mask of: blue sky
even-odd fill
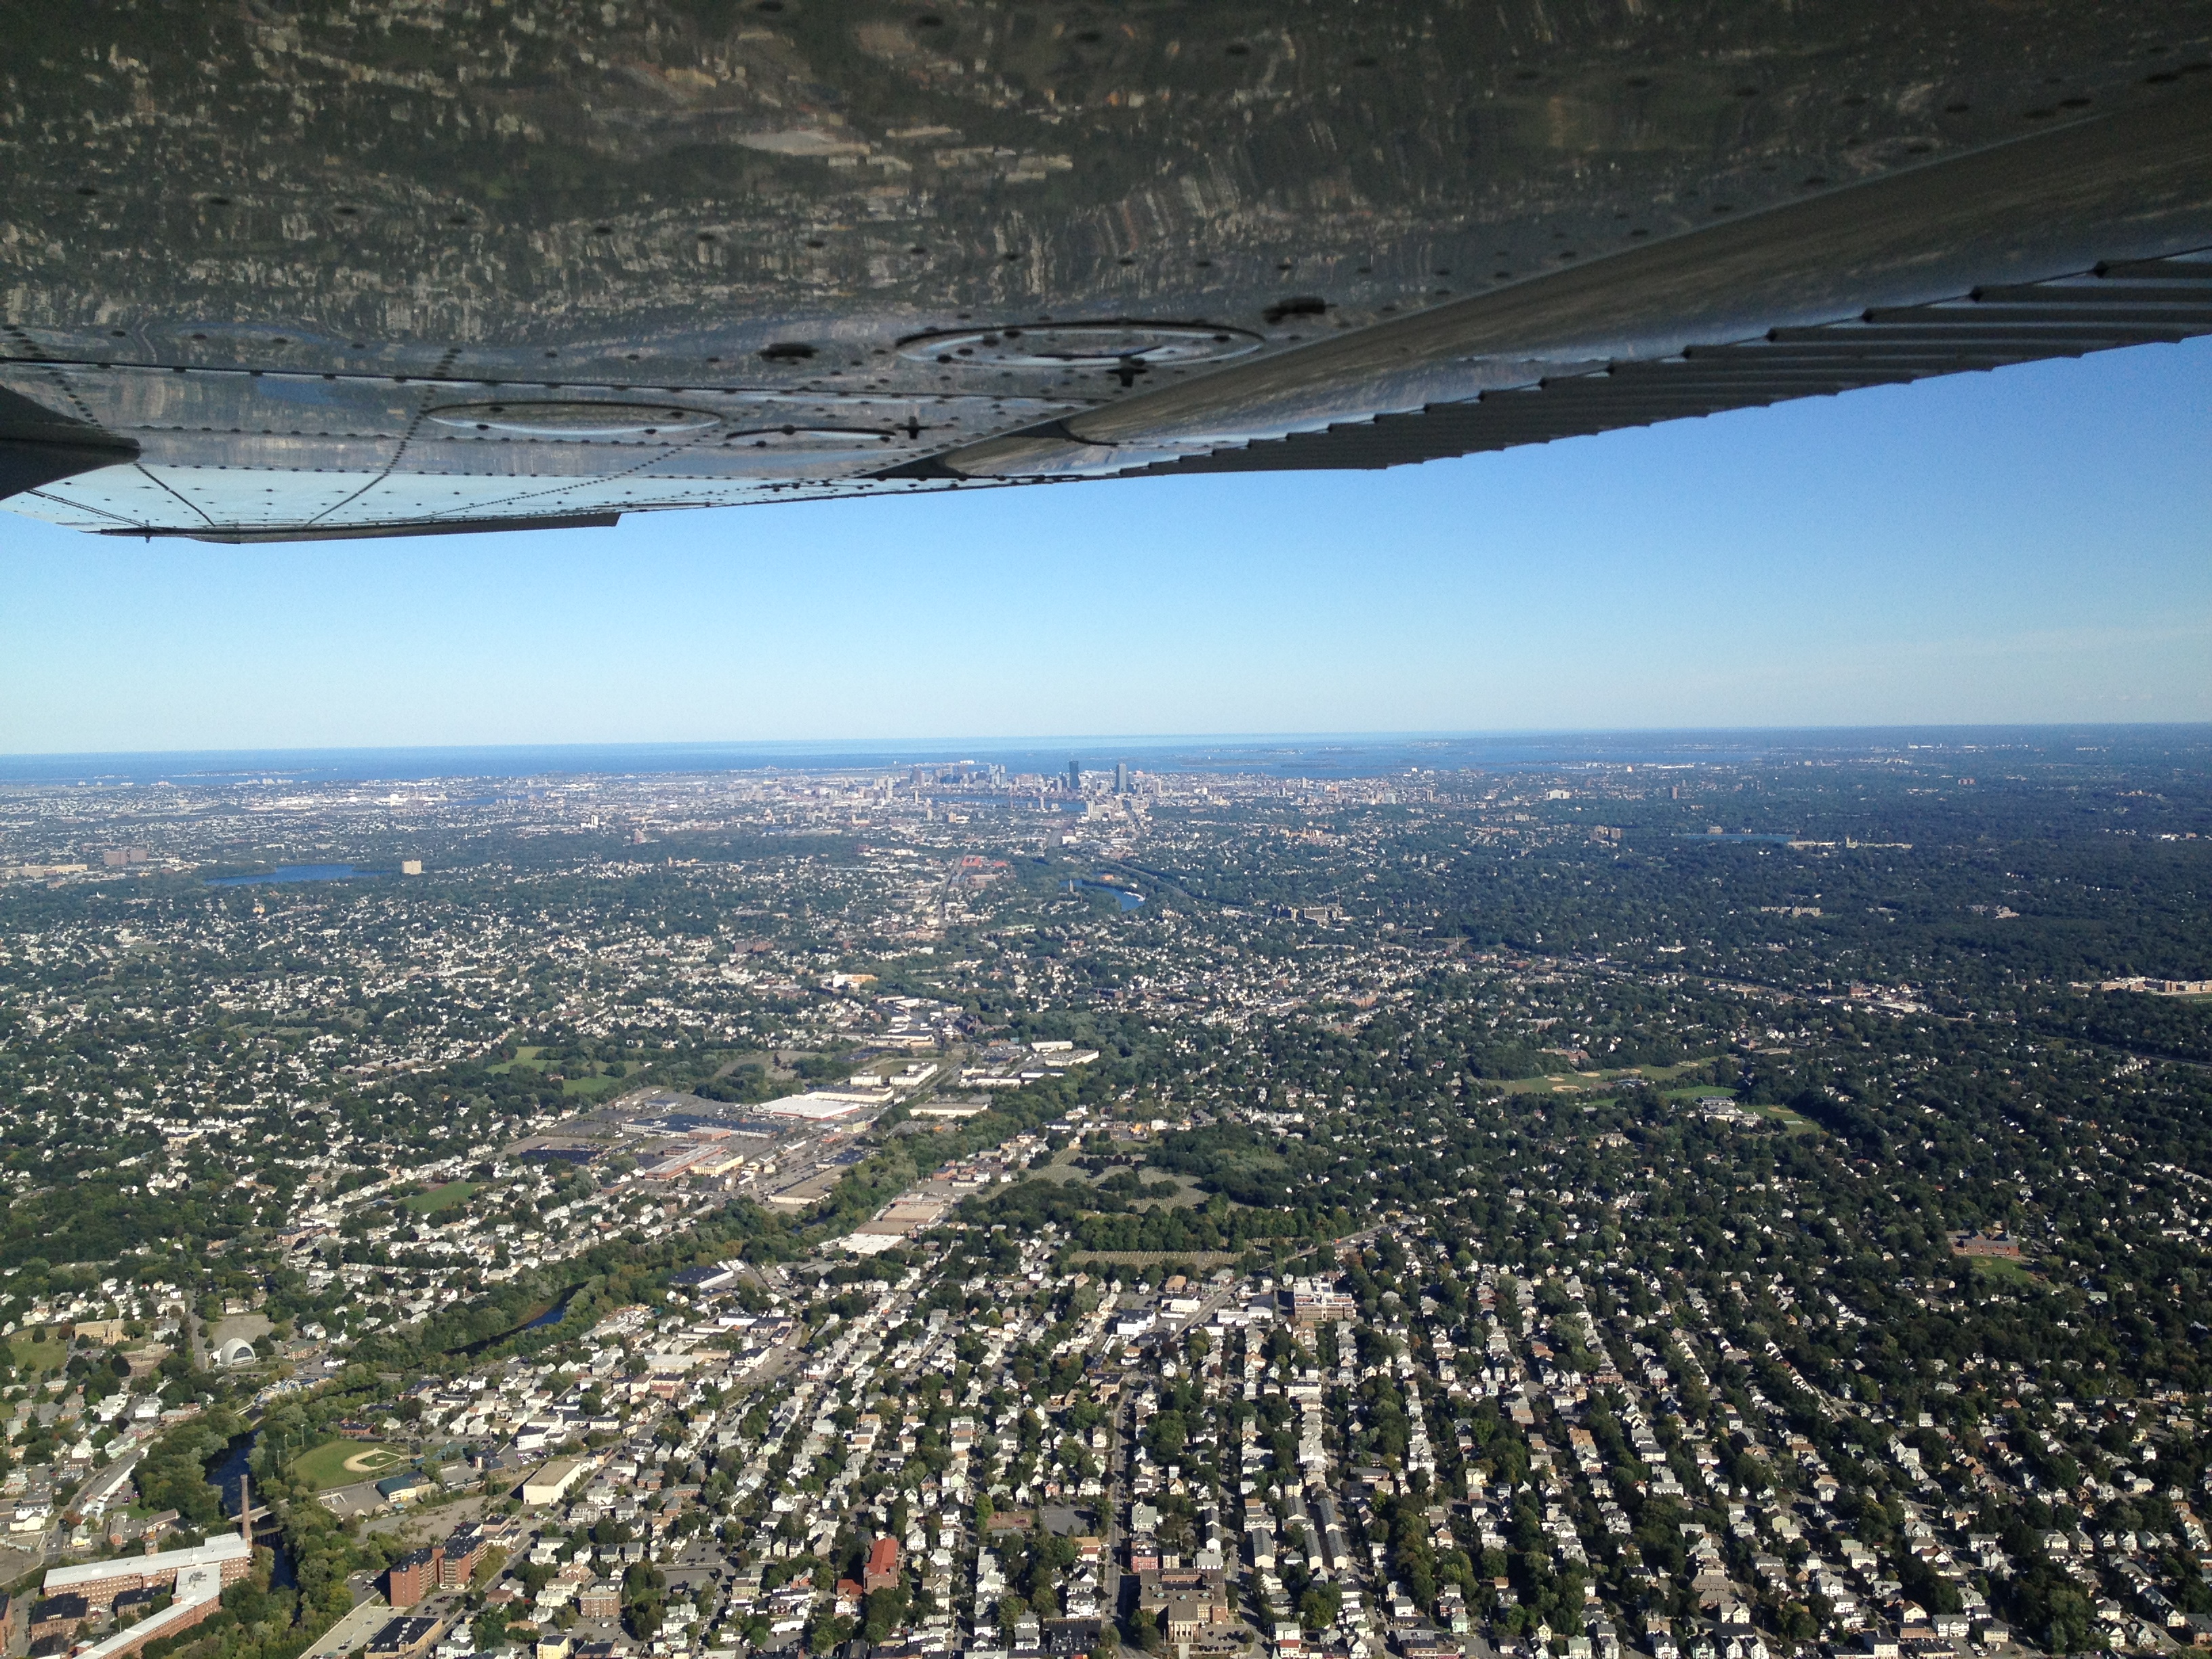
[[[641,516],[610,531],[246,548],[108,540],[0,514],[0,753],[441,744],[1210,732],[1434,731],[2212,719],[2212,340],[1948,379],[1392,471],[1146,481]]]

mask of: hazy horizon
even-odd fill
[[[1089,769],[1109,771],[1117,761],[1154,773],[1271,773],[1286,776],[1374,776],[1418,771],[1503,771],[1850,760],[1886,752],[2110,759],[2212,750],[2212,721],[1668,728],[1597,728],[1450,732],[1323,732],[1011,734],[904,739],[872,738],[544,744],[391,745],[0,754],[0,785],[150,784],[166,781],[244,781],[276,773],[318,783],[691,773],[871,770],[965,760],[1004,765],[1010,773],[1055,775],[1073,758]]]
[[[61,754],[655,742],[947,742],[938,732],[1496,732],[2203,721],[2212,712],[2212,339],[1945,378],[1382,472],[1230,476],[638,516],[611,530],[240,548],[94,538],[12,518],[0,540],[0,752]]]

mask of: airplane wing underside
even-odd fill
[[[550,0],[484,9],[426,1],[371,15],[263,4],[156,27],[120,12],[19,30],[14,118],[0,132],[15,187],[0,214],[0,494],[16,512],[106,534],[280,540],[604,524],[627,512],[1019,483],[1402,464],[2212,331],[2212,3],[2141,9],[1975,0],[1923,18],[1849,0],[1752,16],[1739,6],[1545,5],[1177,4],[636,3],[588,26]]]

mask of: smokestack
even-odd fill
[[[242,1536],[251,1545],[253,1539],[253,1528],[251,1512],[250,1476],[242,1471],[240,1477],[240,1523]]]

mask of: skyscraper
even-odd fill
[[[1082,778],[1080,763],[1071,757],[1066,769],[1067,790],[1071,794],[1080,795],[1082,792]]]
[[[1115,771],[1115,793],[1118,795],[1125,795],[1129,793],[1129,773],[1126,761],[1116,763]]]

